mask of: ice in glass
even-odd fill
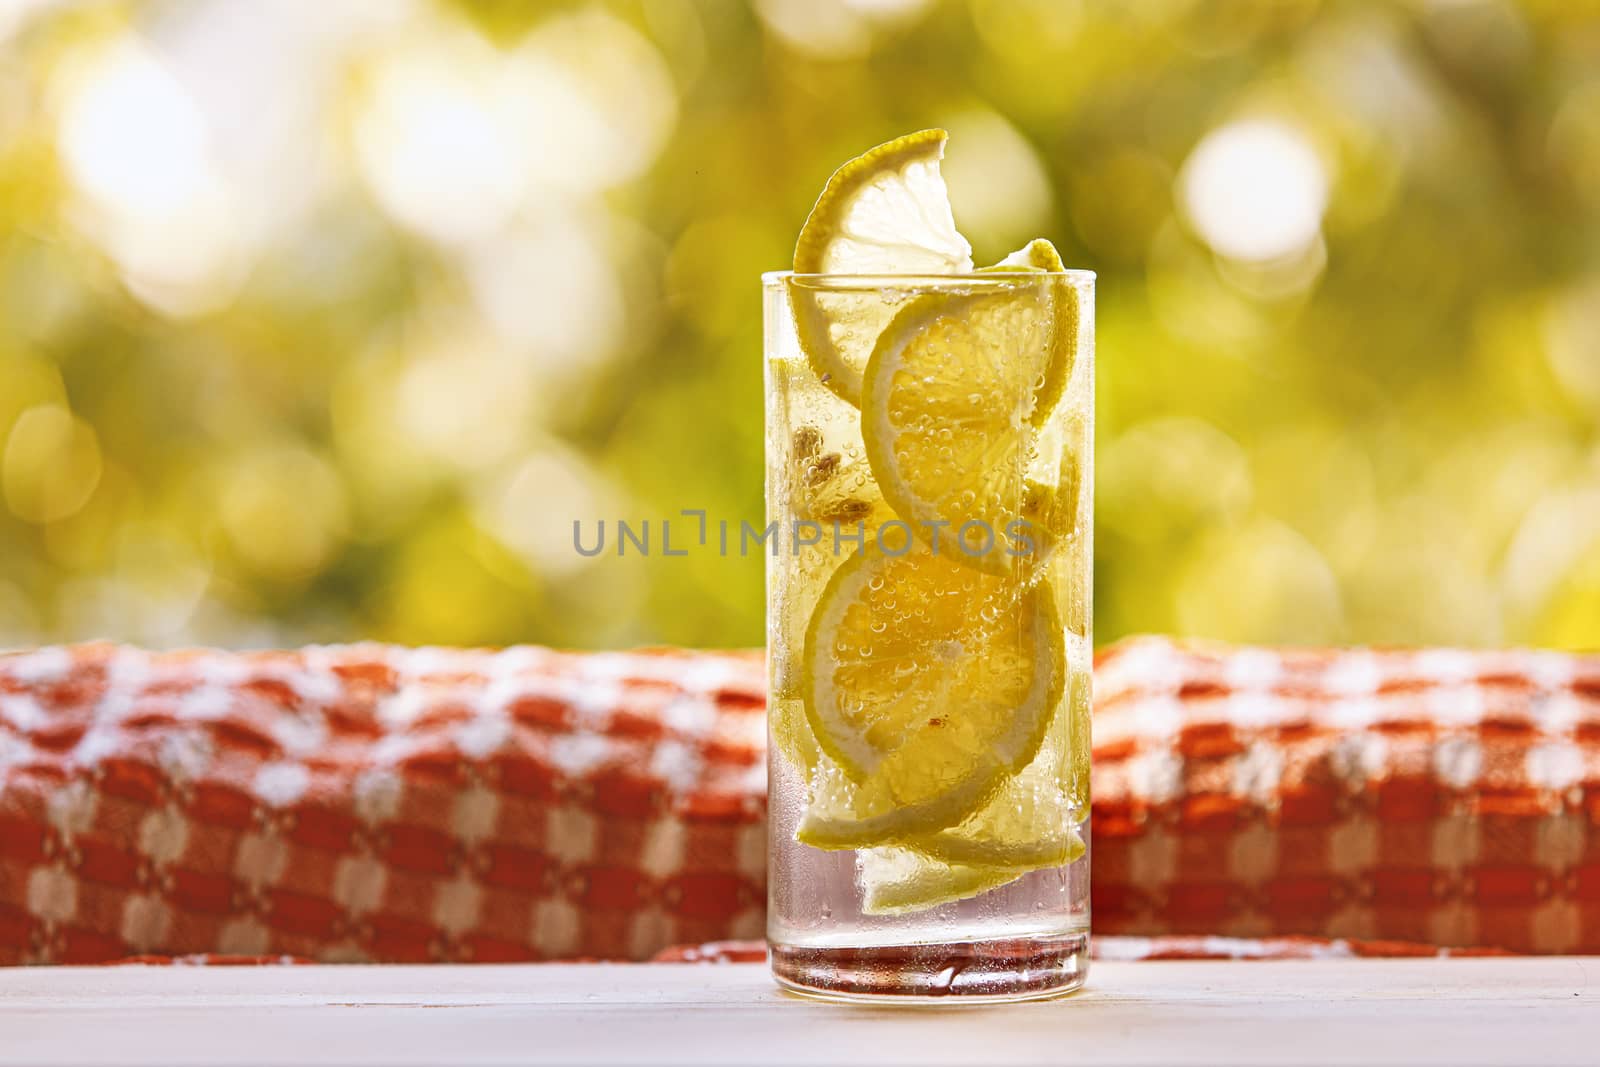
[[[874,149],[836,172],[801,233],[794,270],[764,278],[768,558],[769,740],[769,940],[776,979],[795,990],[831,996],[1018,998],[1052,995],[1081,985],[1087,962],[1093,382],[1093,275],[1065,269],[1050,243],[1036,240],[991,267],[976,269],[953,220],[938,167],[945,134],[925,130]]]

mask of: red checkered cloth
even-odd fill
[[[644,959],[671,943],[761,934],[764,908],[764,677],[758,654],[571,654],[533,648],[474,652],[358,646],[285,653],[147,652],[102,645],[0,656],[0,964],[99,961],[147,953],[306,957],[326,961],[528,960],[585,957]]]
[[[0,656],[0,963],[101,961],[139,955],[216,954],[338,960],[646,959],[671,944],[760,936],[764,901],[763,679],[757,654],[404,650],[372,645],[278,653],[148,653],[102,645]],[[1600,687],[1600,659],[1531,653],[1267,652],[1136,640],[1102,655],[1097,673],[1094,875],[1095,929],[1122,934],[1317,935],[1550,951],[1600,951]]]
[[[1093,798],[1093,901],[1095,930],[1109,933],[1238,935],[1310,934],[1359,939],[1397,939],[1447,946],[1489,945],[1536,953],[1600,951],[1600,657],[1517,651],[1495,652],[1364,650],[1282,652],[1138,639],[1103,652],[1096,663]]]

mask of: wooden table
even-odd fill
[[[230,1063],[363,1064],[560,1062],[589,1063],[969,1063],[1176,1064],[1331,1063],[1593,1063],[1600,1054],[1600,983],[1600,957],[1504,959],[1097,963],[1086,992],[1063,1000],[1009,1006],[893,1009],[831,1005],[783,995],[759,965],[604,965],[236,968],[140,967],[0,970],[0,1063]]]

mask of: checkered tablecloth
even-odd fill
[[[644,959],[671,943],[761,934],[764,908],[764,682],[759,655],[699,653],[568,654],[533,648],[472,652],[358,646],[263,654],[171,653],[93,645],[0,657],[0,963],[91,962],[143,953],[285,955],[332,961],[523,960],[585,957]]]
[[[142,955],[216,954],[338,960],[647,959],[668,945],[760,936],[764,901],[763,678],[758,654],[406,650],[370,645],[276,653],[149,653],[103,644],[0,656],[0,963],[97,961]],[[1187,646],[1147,638],[1103,652],[1097,670],[1093,883],[1096,930],[1127,935],[1314,935],[1547,951],[1600,951],[1600,658],[1531,653],[1291,652]]]
[[[1265,650],[1138,639],[1103,652],[1096,665],[1093,798],[1093,900],[1095,929],[1111,933],[1262,935],[1299,934],[1408,940],[1448,946],[1487,945],[1540,954],[1600,950],[1600,658],[1520,651]]]

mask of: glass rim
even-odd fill
[[[778,270],[763,272],[760,277],[765,286],[791,279],[821,285],[842,283],[854,286],[877,285],[919,286],[968,284],[976,282],[1016,281],[1020,278],[1039,279],[1060,278],[1078,282],[1092,282],[1096,280],[1096,272],[1082,269],[1068,269],[1060,271],[1047,271],[1035,270],[1008,272],[991,270],[941,274],[869,273],[797,273],[792,270]]]

